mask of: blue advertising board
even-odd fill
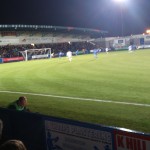
[[[0,58],[0,63],[3,63],[3,58]]]

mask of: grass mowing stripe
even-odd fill
[[[116,101],[106,100],[92,99],[86,98],[74,97],[60,96],[55,95],[43,94],[29,93],[24,92],[20,92],[6,91],[0,91],[0,93],[5,93],[20,94],[35,95],[36,96],[51,97],[59,98],[66,99],[74,99],[78,100],[91,101],[102,102],[109,103],[113,103],[127,105],[142,106],[146,107],[150,107],[150,105],[148,104],[133,103],[126,102],[122,102]]]

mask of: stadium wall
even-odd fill
[[[0,108],[0,119],[2,120],[3,124],[2,140],[1,143],[9,139],[19,139],[23,141],[26,146],[28,150],[54,150],[52,149],[59,150],[150,150],[150,134],[147,134],[129,130],[125,129],[116,128],[105,126],[80,122],[72,120],[66,119],[47,116],[36,113],[25,112],[21,112]]]

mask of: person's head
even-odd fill
[[[0,150],[27,150],[25,146],[22,141],[18,140],[9,140],[7,141],[3,144],[0,146]]]
[[[23,107],[27,106],[27,98],[24,96],[20,96],[22,97],[19,97],[18,101],[18,105]]]

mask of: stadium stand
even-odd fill
[[[104,51],[105,48],[109,48],[109,50],[127,50],[129,46],[130,45],[134,45],[132,46],[139,48],[137,49],[144,48],[149,48],[150,46],[150,36],[145,34],[137,35],[133,35],[125,37],[106,37],[107,33],[107,31],[103,31],[99,30],[83,28],[67,27],[56,26],[38,25],[0,25],[0,58],[7,58],[22,57],[21,51],[32,49],[34,49],[51,48],[51,52],[55,54],[54,56],[57,57],[59,52],[60,51],[61,51],[65,54],[68,50],[70,50],[74,53],[77,49],[80,51],[85,51],[85,50],[89,51],[93,49],[98,48],[102,50],[100,51]],[[22,58],[18,60],[23,60],[23,58]]]
[[[19,52],[22,51],[32,49],[34,49],[51,48],[51,50],[55,55],[56,58],[57,57],[60,50],[61,51],[65,54],[68,50],[74,51],[75,52],[78,48],[80,52],[81,51],[88,50],[92,49],[96,47],[96,44],[91,43],[90,41],[93,41],[94,39],[95,38],[104,36],[107,32],[93,29],[81,28],[67,27],[53,26],[27,25],[0,25],[0,58],[7,58],[22,57],[22,53]]]

